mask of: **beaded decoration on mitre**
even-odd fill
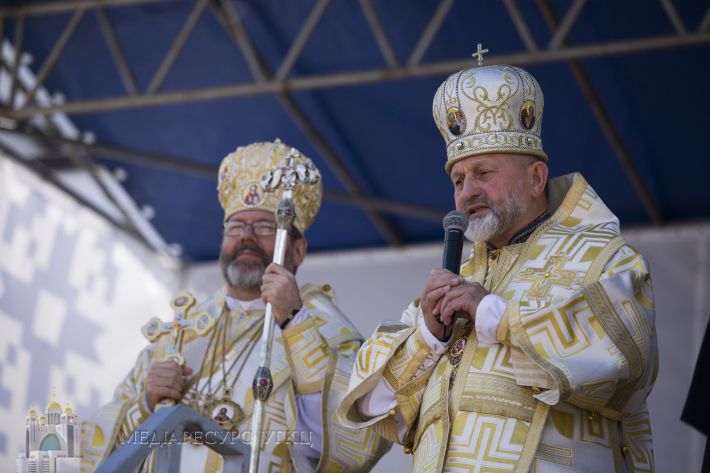
[[[479,66],[465,69],[449,76],[438,89],[433,100],[433,114],[434,120],[447,145],[447,160],[445,168],[449,174],[454,163],[469,156],[488,153],[515,153],[531,155],[547,161],[547,156],[542,147],[541,130],[544,101],[542,91],[537,81],[526,71],[518,67],[507,65],[482,66],[482,54],[488,50],[481,50],[479,43],[477,53]]]
[[[271,192],[264,192],[261,183],[262,176],[284,165],[289,155],[293,155],[295,164],[302,163],[308,167],[314,166],[311,160],[297,150],[276,139],[274,142],[257,142],[244,147],[240,147],[225,157],[220,165],[218,177],[218,197],[225,214],[225,221],[237,212],[244,210],[262,210],[274,212],[283,196],[283,186]],[[308,185],[300,184],[296,186],[293,199],[296,210],[295,228],[303,235],[308,227],[313,223],[320,206],[323,192],[322,184],[319,180],[317,183]]]

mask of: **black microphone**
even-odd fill
[[[468,226],[468,220],[463,212],[453,210],[446,215],[443,220],[443,227],[445,231],[443,259],[442,267],[458,275],[460,270],[462,252],[464,239],[464,234]]]
[[[468,220],[463,212],[453,210],[446,215],[443,220],[443,227],[445,231],[443,259],[442,267],[458,275],[460,271],[461,260],[464,238],[464,233],[468,226]],[[445,340],[451,335],[447,333],[446,327],[442,326],[442,339]],[[440,313],[435,319],[442,325]]]

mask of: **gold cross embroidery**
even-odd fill
[[[553,284],[568,286],[578,281],[579,277],[576,271],[562,269],[567,257],[563,255],[557,255],[550,258],[543,269],[539,269],[529,268],[523,271],[520,275],[521,280],[533,282],[532,286],[527,293],[529,297],[542,299],[547,298],[551,289]]]

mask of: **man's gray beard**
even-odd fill
[[[265,265],[262,263],[247,266],[242,264],[242,269],[237,262],[233,261],[223,270],[223,275],[228,285],[232,287],[244,290],[255,290],[261,288],[263,275],[265,271]]]
[[[490,211],[484,218],[475,218],[469,221],[468,229],[466,230],[465,235],[467,239],[473,242],[485,242],[497,235],[500,229],[500,221],[494,212]]]
[[[490,209],[488,214],[481,218],[474,218],[469,221],[468,229],[464,232],[467,239],[474,242],[486,242],[499,236],[508,231],[514,224],[519,217],[524,213],[525,209],[515,198],[515,194],[511,191],[502,200],[499,204],[494,205],[490,202],[484,202]]]
[[[248,263],[239,263],[233,260],[225,266],[226,254],[220,254],[220,264],[225,282],[231,287],[250,291],[260,289],[262,285],[262,279],[266,268],[271,261],[264,259],[258,262]],[[287,245],[284,256],[284,267],[295,274],[296,268],[293,262],[293,252],[291,246]],[[266,258],[265,252],[262,258]]]

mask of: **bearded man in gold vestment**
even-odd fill
[[[336,305],[334,292],[330,285],[298,287],[294,274],[306,256],[305,230],[313,223],[321,203],[322,185],[319,179],[315,185],[298,184],[294,192],[295,220],[287,241],[283,266],[272,262],[277,228],[274,213],[284,193],[282,186],[268,193],[261,190],[260,180],[267,172],[280,173],[289,158],[301,176],[316,171],[311,160],[278,140],[241,147],[223,159],[218,176],[219,201],[224,210],[223,236],[219,261],[226,285],[212,297],[199,303],[187,292],[174,297],[172,307],[194,307],[185,318],[211,328],[204,333],[184,332],[182,348],[184,367],[165,359],[164,338],[155,339],[139,356],[136,364],[117,389],[113,400],[82,426],[82,472],[94,471],[120,443],[139,439],[133,431],[149,417],[162,398],[186,404],[238,436],[249,431],[254,402],[251,386],[259,363],[259,340],[262,332],[266,302],[271,304],[276,323],[270,366],[274,388],[264,406],[264,440],[259,461],[260,472],[368,471],[389,448],[389,442],[371,432],[357,430],[343,425],[335,417],[335,410],[344,397],[355,354],[364,339]],[[223,472],[224,459],[198,441],[181,444],[180,472]],[[139,470],[143,473],[158,471],[159,455],[151,454]],[[149,323],[143,333],[156,333]]]
[[[646,402],[658,371],[653,296],[648,263],[621,238],[618,220],[579,173],[548,180],[547,157],[540,138],[544,98],[537,80],[519,67],[500,65],[466,69],[450,76],[434,95],[433,117],[447,144],[446,170],[453,184],[456,208],[468,217],[467,237],[474,244],[458,275],[443,269],[434,269],[420,297],[407,308],[399,323],[383,323],[360,349],[346,398],[337,413],[348,425],[380,433],[384,438],[402,444],[413,457],[414,472],[547,472],[653,472],[652,438]]]

